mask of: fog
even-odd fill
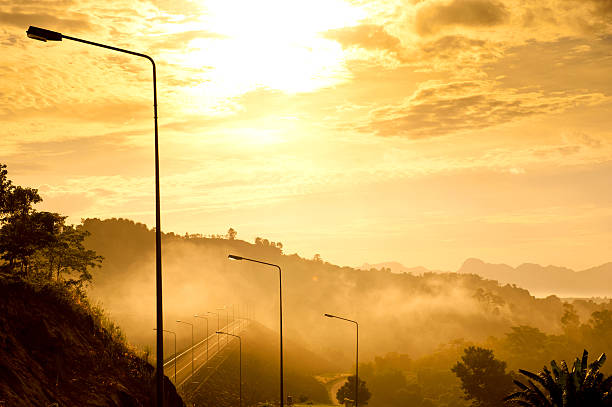
[[[247,307],[250,316],[270,329],[278,331],[279,315],[279,282],[277,268],[244,261],[231,261],[226,257],[231,253],[277,264],[282,267],[284,341],[298,344],[322,356],[341,362],[348,367],[354,362],[355,328],[352,323],[323,317],[324,312],[359,321],[360,356],[364,361],[389,352],[406,353],[415,357],[432,351],[454,339],[483,340],[492,335],[503,335],[511,326],[529,324],[550,332],[558,331],[563,304],[557,299],[537,300],[525,290],[497,284],[472,275],[426,273],[420,276],[392,273],[386,270],[358,270],[284,254],[276,247],[250,244],[239,240],[192,238],[165,235],[163,243],[164,329],[176,331],[179,350],[191,342],[191,330],[188,325],[176,323],[177,318],[193,323],[195,340],[202,339],[206,322],[192,315],[218,311],[222,327],[227,313],[216,309],[226,307],[231,321],[232,308],[236,317],[246,317]],[[155,349],[155,262],[152,232],[132,223],[121,224],[123,233],[114,232],[118,221],[97,222],[88,226],[95,231],[87,244],[106,257],[103,268],[97,272],[90,293],[122,328],[130,342],[141,348]],[[210,333],[217,329],[217,315],[208,315]],[[166,339],[165,356],[173,353],[173,340],[171,336]],[[103,233],[96,238],[96,227]]]

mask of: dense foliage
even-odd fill
[[[347,399],[354,402],[356,393],[355,391],[356,387],[356,383],[355,376],[349,376],[344,384],[340,387],[336,393],[336,398],[340,404],[344,404]],[[371,396],[371,394],[366,385],[366,382],[360,379],[359,379],[357,388],[358,404],[367,404]]]
[[[506,373],[506,363],[495,358],[491,350],[473,346],[464,349],[464,354],[451,370],[461,381],[461,385],[466,395],[466,399],[471,400],[474,406],[483,407],[494,407],[512,390],[512,379],[510,375]]]
[[[85,248],[82,242],[90,234],[81,227],[66,224],[66,217],[55,213],[34,210],[33,206],[43,200],[35,189],[16,186],[9,180],[6,165],[0,163],[0,260],[0,270],[12,274],[16,274],[28,280],[41,282],[54,280],[74,287],[80,292],[84,285],[92,280],[91,269],[101,266],[102,258],[96,252]]]
[[[612,406],[612,376],[606,377],[599,371],[606,359],[605,354],[601,354],[595,362],[588,364],[588,353],[585,349],[581,359],[576,357],[571,373],[564,359],[559,365],[553,359],[550,370],[545,366],[540,372],[534,373],[522,369],[518,371],[526,378],[527,383],[517,380],[513,381],[519,387],[519,391],[513,393],[505,398],[506,404],[510,406],[541,407],[571,407],[575,406],[604,407]]]

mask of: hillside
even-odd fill
[[[165,234],[163,238],[164,308],[168,329],[176,329],[180,349],[190,342],[189,330],[170,322],[227,305],[242,313],[247,306],[256,319],[272,329],[278,327],[278,274],[276,269],[247,262],[228,261],[227,255],[231,253],[279,264],[283,269],[284,337],[316,353],[343,363],[345,370],[353,364],[354,328],[349,324],[322,318],[326,312],[347,316],[360,322],[360,352],[364,359],[394,351],[418,356],[431,352],[441,345],[458,338],[480,341],[492,336],[502,336],[514,326],[525,325],[536,327],[547,333],[561,333],[565,303],[555,296],[538,300],[525,289],[470,274],[425,272],[421,275],[399,274],[384,270],[361,270],[329,264],[320,259],[307,260],[295,254],[285,255],[278,247],[262,244],[252,244],[241,240]],[[93,234],[86,240],[86,245],[105,257],[104,267],[96,274],[92,296],[99,299],[125,330],[130,340],[141,345],[153,346],[154,306],[154,233],[143,225],[120,219],[104,220],[88,219],[83,226]],[[584,323],[596,310],[611,306],[587,301],[574,301],[577,315]],[[197,321],[196,336],[201,335],[202,321]]]
[[[125,345],[119,332],[98,310],[89,307],[83,299],[60,285],[33,286],[16,277],[0,274],[0,385],[0,405],[14,407],[48,406],[55,402],[64,407],[99,406],[132,407],[153,405],[155,395],[153,367],[141,359]],[[165,384],[167,406],[178,407],[185,406],[166,377]]]

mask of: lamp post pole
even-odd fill
[[[206,343],[206,353],[207,357],[206,361],[208,364],[209,357],[209,353],[208,336],[209,328],[208,319],[207,317],[203,317],[196,314],[194,317],[197,318],[205,319],[206,321],[206,337],[205,335]]]
[[[270,266],[278,269],[279,281],[279,302],[280,320],[279,324],[280,330],[280,407],[284,407],[284,398],[283,375],[283,346],[282,325],[283,327],[282,318],[282,274],[281,267],[275,264],[265,262],[240,256],[229,254],[228,258],[232,260],[243,260]]]
[[[174,335],[174,381],[175,387],[177,383],[176,382],[176,333],[172,331],[167,330],[163,330],[163,332],[170,333]],[[153,328],[154,331],[158,330],[155,328]]]
[[[194,329],[194,325],[191,323],[184,321],[180,320],[176,320],[177,323],[182,323],[187,324],[191,326],[191,348],[192,364],[191,362],[192,372],[191,378],[193,381],[194,365],[194,334],[193,336]]]
[[[239,385],[239,407],[242,407],[242,364],[241,359],[242,361],[242,355],[241,338],[240,336],[225,332],[221,331],[218,331],[215,333],[220,334],[224,334],[226,335],[235,337],[239,339],[239,376],[240,380]]]
[[[159,165],[158,130],[157,98],[156,83],[156,66],[154,60],[148,55],[77,38],[61,34],[61,33],[32,26],[30,26],[26,32],[28,37],[45,42],[48,41],[59,41],[66,39],[82,43],[128,54],[144,58],[150,61],[152,65],[153,81],[154,137],[154,142],[155,190],[156,216],[156,326],[157,330],[156,351],[157,358],[156,363],[157,374],[156,379],[156,391],[157,407],[163,407],[163,320],[162,297],[162,276],[161,253],[161,231]]]
[[[356,325],[356,362],[355,385],[355,407],[359,406],[358,405],[358,391],[359,387],[358,368],[358,340],[359,336],[358,333],[359,326],[357,321],[326,313],[324,316],[326,317],[339,319],[353,323]]]

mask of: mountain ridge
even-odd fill
[[[608,262],[582,270],[574,270],[565,266],[548,265],[544,266],[536,263],[525,262],[515,267],[502,263],[489,263],[477,258],[472,257],[466,259],[455,272],[459,274],[475,274],[487,279],[495,280],[502,284],[514,284],[528,290],[533,294],[539,297],[544,297],[550,295],[556,295],[562,297],[608,297],[612,295],[612,262]],[[364,263],[360,268],[364,270],[385,268],[397,273],[407,273],[418,275],[428,272],[439,273],[439,270],[430,270],[422,266],[408,267],[398,262],[389,261],[375,264]]]

